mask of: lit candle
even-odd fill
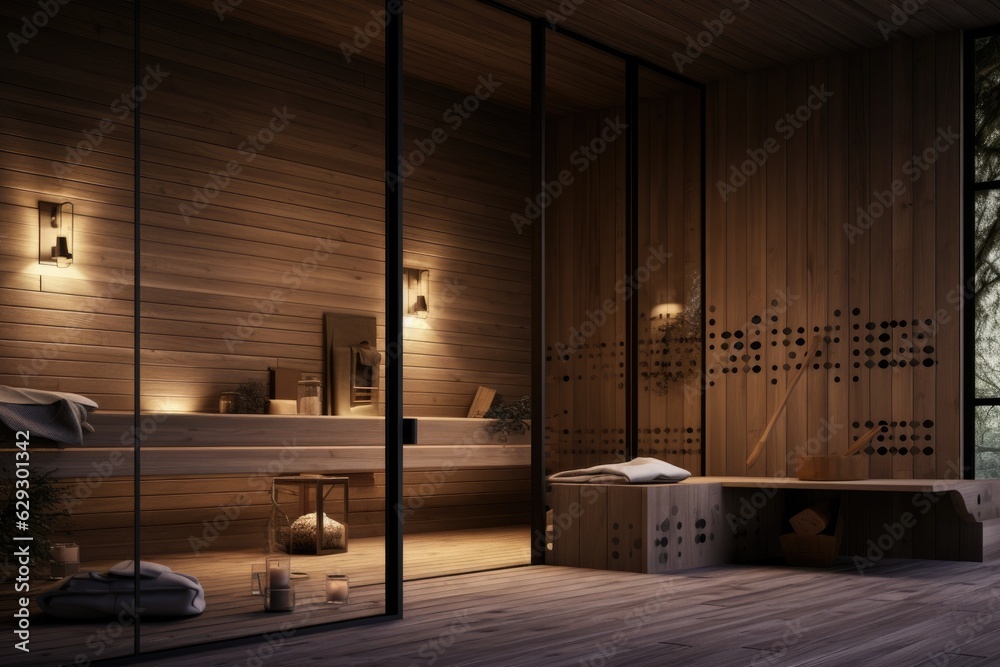
[[[290,585],[290,570],[279,564],[269,564],[269,572],[268,581],[270,589],[288,589]]]
[[[349,577],[345,575],[332,574],[327,576],[326,585],[326,602],[332,604],[343,604],[348,602],[349,596]]]

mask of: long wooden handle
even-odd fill
[[[792,379],[783,398],[776,408],[758,441],[745,462],[748,467],[756,461],[763,449],[766,440],[777,421],[795,387],[807,369],[809,363],[820,347],[825,341],[824,335],[820,333],[814,336],[811,342],[806,356],[801,366]]]
[[[866,433],[853,445],[846,451],[844,452],[843,456],[849,456],[854,454],[859,451],[880,432],[884,429],[884,424],[879,424]]]

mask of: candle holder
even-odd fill
[[[61,579],[65,577],[74,575],[79,572],[79,546],[74,543],[56,543],[51,546],[50,555],[52,559],[52,564],[50,570],[50,579]]]
[[[264,610],[270,612],[289,612],[294,610],[295,604],[295,589],[292,587],[278,589],[264,588]]]
[[[336,574],[328,574],[326,578],[326,604],[346,604],[349,600],[349,579],[348,575]]]
[[[266,563],[256,563],[251,565],[251,595],[259,596],[263,594],[263,590],[268,584],[268,572],[266,568]]]

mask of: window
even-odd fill
[[[973,365],[966,383],[972,397],[970,422],[973,432],[975,477],[980,478],[1000,478],[1000,26],[987,31],[969,34],[968,61],[971,71],[967,78],[970,88],[966,113],[967,136],[971,144],[966,182],[967,219],[973,221],[968,234],[968,283],[972,290],[973,306],[968,319],[971,349],[967,360]]]

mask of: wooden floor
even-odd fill
[[[406,583],[406,619],[385,625],[331,631],[232,648],[155,659],[144,664],[180,667],[247,665],[250,656],[271,656],[264,664],[288,665],[504,665],[709,665],[716,667],[741,665],[880,666],[939,665],[962,666],[1000,664],[1000,567],[941,561],[885,560],[861,575],[848,563],[828,571],[780,566],[720,566],[671,575],[649,575],[542,566],[519,568]]]
[[[263,554],[257,551],[213,551],[200,554],[143,555],[143,559],[161,563],[176,571],[197,577],[206,592],[206,611],[197,617],[164,621],[144,620],[141,651],[148,652],[270,632],[280,627],[293,628],[369,616],[384,613],[384,540],[380,538],[351,539],[347,553],[318,556],[292,556],[292,570],[309,576],[295,579],[296,609],[292,614],[271,614],[263,612],[261,597],[250,595],[250,564],[263,561]],[[404,578],[410,580],[524,565],[530,561],[529,527],[510,526],[493,528],[407,535],[404,540]],[[13,656],[19,664],[82,664],[87,660],[132,654],[133,638],[130,624],[58,621],[38,612],[32,615],[30,655],[15,654],[9,642],[0,646],[0,664],[13,664],[7,661]],[[351,581],[351,599],[347,605],[325,605],[324,574],[333,572],[348,574]],[[82,570],[106,570],[112,562],[82,563]],[[0,604],[7,619],[14,604],[9,596]],[[39,594],[43,586],[33,582],[32,591]]]

